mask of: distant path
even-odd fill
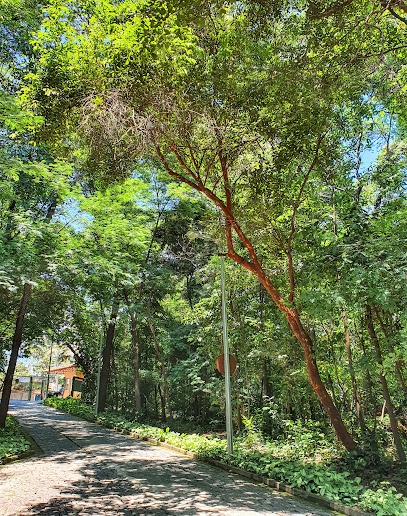
[[[215,515],[326,516],[332,513],[286,494],[252,484],[238,476],[230,474],[204,463],[197,462],[173,452],[138,441],[33,402],[12,402],[10,411],[33,437],[43,451],[43,455],[31,459],[0,467],[0,516],[43,515],[107,515],[111,516],[132,515]]]

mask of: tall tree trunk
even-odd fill
[[[262,367],[262,385],[263,401],[263,405],[267,404],[267,398],[269,398],[272,394],[272,390],[271,385],[269,380],[270,374],[269,367],[270,369],[270,359],[266,358],[263,360]]]
[[[141,396],[140,385],[139,362],[139,346],[137,326],[137,319],[133,311],[131,314],[131,330],[133,345],[133,361],[134,383],[134,407],[136,412],[139,413],[141,410]]]
[[[31,295],[32,287],[30,283],[24,283],[23,292],[20,302],[13,339],[11,352],[8,366],[3,385],[2,397],[0,405],[0,428],[4,428],[9,405],[12,385],[12,381],[16,366],[18,357],[18,353],[22,342],[23,323],[26,311],[27,304]],[[55,198],[48,207],[45,219],[48,223],[51,221],[56,209],[57,203],[57,198]],[[13,200],[10,205],[10,210],[14,211],[16,203]]]
[[[379,366],[379,377],[383,392],[383,396],[387,406],[387,411],[389,416],[391,428],[398,456],[401,462],[406,462],[406,457],[399,434],[397,420],[394,414],[394,407],[390,395],[386,378],[383,372],[383,364],[380,346],[375,330],[373,322],[371,307],[367,304],[366,309],[366,321],[370,339],[375,349],[377,362]]]
[[[364,413],[360,401],[360,397],[355,376],[353,364],[353,360],[351,347],[349,330],[347,322],[347,315],[345,306],[344,305],[342,314],[345,338],[345,345],[347,353],[349,371],[351,378],[353,394],[354,401],[361,431],[364,433],[366,432],[366,426],[364,417]]]
[[[346,428],[340,415],[337,409],[327,391],[321,379],[313,347],[313,343],[310,337],[303,327],[300,318],[295,310],[292,317],[286,317],[294,334],[303,347],[309,380],[323,407],[328,416],[335,431],[338,437],[348,451],[350,451],[356,448],[356,444]]]
[[[396,375],[405,394],[407,395],[407,386],[404,379],[402,369],[403,363],[399,355],[398,357],[396,353],[393,345],[391,339],[391,334],[387,329],[377,307],[374,305],[374,310],[378,320],[384,336],[387,340],[388,345],[391,352],[397,357],[395,361],[395,369]]]
[[[162,423],[166,423],[167,419],[166,414],[166,406],[165,397],[163,393],[162,392],[160,384],[158,384],[158,391],[160,399],[161,405],[161,421]]]
[[[98,412],[103,412],[106,406],[107,392],[108,381],[110,375],[111,359],[116,321],[119,308],[119,303],[117,297],[116,297],[113,302],[108,328],[106,334],[106,339],[104,348],[102,354],[102,364],[100,378],[98,405]]]
[[[357,445],[353,438],[346,428],[340,414],[327,391],[321,378],[316,360],[312,339],[303,327],[301,319],[296,309],[289,308],[284,302],[266,274],[262,271],[256,274],[259,279],[270,295],[277,306],[285,317],[293,333],[301,345],[303,349],[309,380],[325,411],[339,439],[348,451],[355,449]]]
[[[164,361],[162,355],[162,351],[157,339],[154,328],[152,324],[150,314],[148,314],[147,321],[153,339],[156,355],[158,360],[160,364],[161,372],[161,376],[163,380],[163,399],[166,401],[168,410],[169,417],[171,418],[173,417],[172,412],[169,394],[167,373]],[[161,391],[160,394],[161,397]]]
[[[366,384],[368,392],[368,400],[370,405],[371,411],[371,416],[374,420],[376,416],[376,399],[374,394],[373,383],[369,368],[369,367],[365,368],[366,376]],[[356,321],[354,321],[354,325],[355,333],[359,335],[359,340],[360,346],[363,352],[363,356],[366,362],[369,363],[368,355],[366,349],[363,330],[364,330],[365,321],[365,317],[362,316],[360,324],[360,334],[357,329]],[[372,436],[374,435],[375,429],[374,427]]]
[[[27,304],[30,298],[32,286],[28,283],[24,283],[23,292],[20,302],[13,339],[11,353],[9,362],[3,385],[2,396],[0,407],[0,428],[4,428],[9,405],[12,385],[12,381],[17,362],[19,350],[21,345],[22,339],[23,323],[26,312]]]
[[[134,386],[134,409],[138,414],[141,410],[141,394],[140,387],[139,364],[139,344],[137,324],[137,320],[135,312],[131,309],[130,313],[131,327],[131,331],[133,347],[133,354]],[[124,295],[127,306],[130,307],[130,301],[127,294],[124,289]]]

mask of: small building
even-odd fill
[[[81,398],[84,376],[76,364],[71,364],[69,365],[61,366],[49,369],[49,373],[57,375],[64,375],[63,393],[62,397],[65,398],[71,396],[76,399]]]
[[[44,399],[46,392],[47,380],[46,376],[19,376],[21,375],[13,377],[12,387],[10,395],[10,400],[29,401],[36,401]],[[2,396],[2,392],[0,389],[0,400]]]

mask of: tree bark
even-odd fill
[[[30,298],[32,286],[28,283],[24,283],[23,292],[20,302],[13,339],[11,353],[9,362],[3,385],[2,396],[0,407],[0,428],[4,428],[9,405],[13,377],[17,363],[18,355],[22,340],[23,323],[26,312],[27,304]]]
[[[283,301],[278,292],[265,273],[261,269],[256,275],[268,292],[279,309],[285,317],[293,333],[301,345],[303,349],[309,380],[325,411],[339,439],[348,451],[355,449],[357,445],[345,426],[339,412],[334,404],[321,379],[314,352],[312,339],[303,327],[300,317],[296,309],[289,308]]]
[[[402,444],[398,430],[398,425],[397,420],[394,414],[394,407],[390,395],[386,378],[383,371],[383,364],[380,346],[375,330],[373,322],[371,307],[367,304],[366,309],[366,321],[370,339],[375,349],[377,362],[379,366],[379,377],[382,388],[384,399],[386,403],[390,421],[391,428],[397,452],[400,462],[406,462],[406,456]]]
[[[388,331],[380,314],[378,308],[374,305],[374,310],[380,326],[389,346],[390,351],[395,355],[397,354],[391,341],[391,336]],[[395,371],[398,378],[401,386],[405,394],[407,395],[407,386],[405,381],[403,375],[402,369],[403,363],[399,355],[395,361]]]
[[[161,421],[162,423],[166,423],[167,419],[166,414],[166,406],[165,397],[163,393],[162,392],[160,384],[158,384],[158,391],[160,399],[161,405]]]
[[[98,412],[103,412],[106,406],[107,392],[108,380],[109,380],[111,364],[111,359],[116,321],[119,308],[119,303],[116,297],[113,302],[110,319],[107,331],[105,345],[102,354],[102,364],[100,378],[98,405]]]
[[[81,367],[86,376],[90,377],[92,373],[91,369],[90,369],[89,365],[78,352],[72,344],[68,342],[65,342],[64,345],[66,345],[70,350],[73,354],[75,358],[75,363]]]
[[[349,371],[351,378],[353,394],[354,401],[361,431],[364,433],[366,432],[366,426],[364,417],[364,413],[360,401],[360,397],[355,376],[353,364],[353,360],[351,347],[349,330],[347,322],[347,315],[345,306],[344,305],[342,314],[345,337],[345,345],[347,353]]]
[[[151,321],[150,314],[148,314],[147,321],[153,340],[155,348],[156,355],[161,367],[161,376],[163,380],[163,392],[162,399],[167,403],[168,413],[170,418],[173,418],[172,412],[169,394],[167,373],[164,361],[162,357],[162,351],[160,346],[156,337],[155,331]],[[161,391],[160,394],[161,397]]]
[[[137,320],[135,312],[132,310],[130,313],[131,327],[131,331],[133,347],[133,354],[134,386],[134,409],[138,414],[141,410],[141,393],[140,388],[139,365],[139,345],[137,325]],[[124,295],[127,306],[130,307],[130,301],[127,294],[124,289]]]

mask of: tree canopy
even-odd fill
[[[26,282],[59,297],[53,325],[91,377],[88,397],[93,398],[100,327],[102,334],[102,394],[98,409],[110,406],[127,414],[160,414],[161,420],[194,417],[204,423],[219,416],[219,381],[211,365],[220,349],[218,252],[227,254],[232,346],[240,367],[235,383],[236,417],[241,422],[242,410],[259,410],[263,430],[277,436],[285,418],[328,419],[347,451],[376,435],[378,417],[386,411],[397,458],[404,463],[406,332],[405,246],[406,182],[407,8],[403,1],[180,2],[145,0],[54,0],[45,4],[30,41],[6,20],[12,37],[2,60],[18,72],[21,64],[13,38],[30,45],[18,100],[12,88],[2,90],[6,147],[0,207],[4,216],[0,236],[5,241],[0,280],[14,304],[4,303],[9,338],[13,311]]]

